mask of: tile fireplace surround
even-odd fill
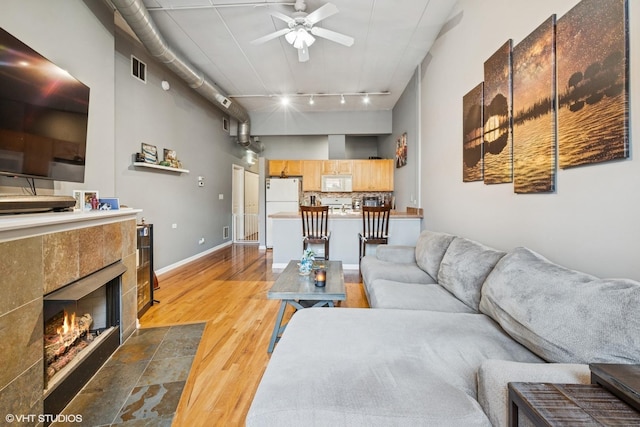
[[[0,419],[4,420],[7,414],[33,416],[43,415],[44,366],[43,325],[43,296],[119,260],[123,262],[128,270],[122,275],[120,329],[123,341],[134,332],[136,325],[136,215],[140,210],[128,209],[115,211],[89,212],[69,212],[0,216],[0,334]]]

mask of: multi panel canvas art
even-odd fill
[[[480,84],[463,96],[463,182],[483,181],[483,83]]]
[[[484,63],[484,107],[483,111],[484,129],[483,135],[484,159],[484,184],[490,184],[508,183],[512,181],[512,138],[510,122],[511,110],[511,49],[512,43],[510,39]]]
[[[552,16],[513,48],[512,56],[513,66],[513,145],[514,167],[514,192],[519,193],[554,192],[556,139],[555,124],[555,89],[554,32],[555,16]]]
[[[542,193],[555,191],[557,168],[566,168],[628,158],[629,154],[629,45],[628,0],[583,0],[561,18],[551,17],[513,48],[510,39],[484,63],[484,82],[463,96],[463,182],[483,180],[486,185],[513,182],[515,193]],[[477,111],[477,103],[482,104],[482,112]]]
[[[627,5],[625,0],[584,0],[557,21],[558,100],[558,142],[559,166],[563,168],[627,158],[629,153],[628,128],[628,40]]]

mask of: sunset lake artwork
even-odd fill
[[[483,115],[484,127],[483,137],[484,145],[484,184],[511,183],[513,175],[512,158],[512,136],[510,123],[511,105],[511,49],[512,41],[509,40],[496,51],[484,64],[484,87],[483,91],[484,103]]]
[[[556,143],[555,120],[555,81],[554,34],[555,16],[552,16],[513,48],[512,56],[513,72],[513,140],[514,172],[514,192],[519,193],[540,193],[555,191],[555,161]]]
[[[558,93],[558,152],[560,168],[565,168],[626,158],[629,154],[628,118],[629,112],[628,77],[628,43],[627,4],[625,0],[584,0],[557,21],[556,38]]]
[[[483,83],[480,83],[463,97],[463,182],[483,181],[483,116],[482,112],[483,108]]]

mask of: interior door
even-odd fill
[[[243,167],[238,165],[233,165],[232,186],[232,206],[233,228],[233,240],[234,242],[240,239],[244,239],[245,231],[244,217],[245,211],[245,171]]]
[[[245,215],[244,226],[245,240],[258,241],[258,211],[259,207],[258,203],[259,197],[259,175],[245,170],[244,175],[244,209]]]

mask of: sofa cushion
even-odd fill
[[[416,243],[415,256],[417,265],[435,279],[437,279],[437,277],[441,261],[448,247],[455,236],[449,234],[425,230],[421,232]]]
[[[474,311],[455,297],[449,292],[437,284],[423,284],[405,283],[381,279],[374,281],[367,286],[367,294],[370,307],[375,308],[390,308],[435,311],[459,313],[473,313]]]
[[[406,263],[400,264],[392,262],[384,261],[379,260],[375,255],[367,255],[361,259],[360,269],[365,285],[379,279],[384,279],[408,283],[416,283],[423,284],[436,283],[435,279],[428,274],[414,263]]]
[[[541,382],[571,384],[590,384],[590,370],[588,365],[578,364],[532,363],[523,363],[511,361],[489,359],[483,362],[478,372],[478,400],[494,427],[508,427],[508,382]]]
[[[444,313],[409,310],[382,310],[343,308],[310,308],[295,312],[275,349],[258,387],[246,419],[247,427],[315,425],[320,426],[491,426],[476,399],[477,391],[476,372],[483,361],[489,358],[534,362],[541,360],[510,338],[489,317],[478,314]]]
[[[602,279],[557,265],[527,248],[517,248],[502,258],[488,277],[482,289],[480,310],[493,318],[515,339],[547,361],[561,363],[640,363],[640,291],[640,283],[624,279]]]
[[[506,252],[499,251],[466,238],[456,237],[451,242],[442,259],[437,277],[438,283],[474,310],[478,312],[482,286],[486,278],[493,269],[496,263],[504,256]]]
[[[415,246],[397,245],[387,245],[383,244],[377,246],[375,255],[379,260],[383,261],[399,263],[415,263]]]

